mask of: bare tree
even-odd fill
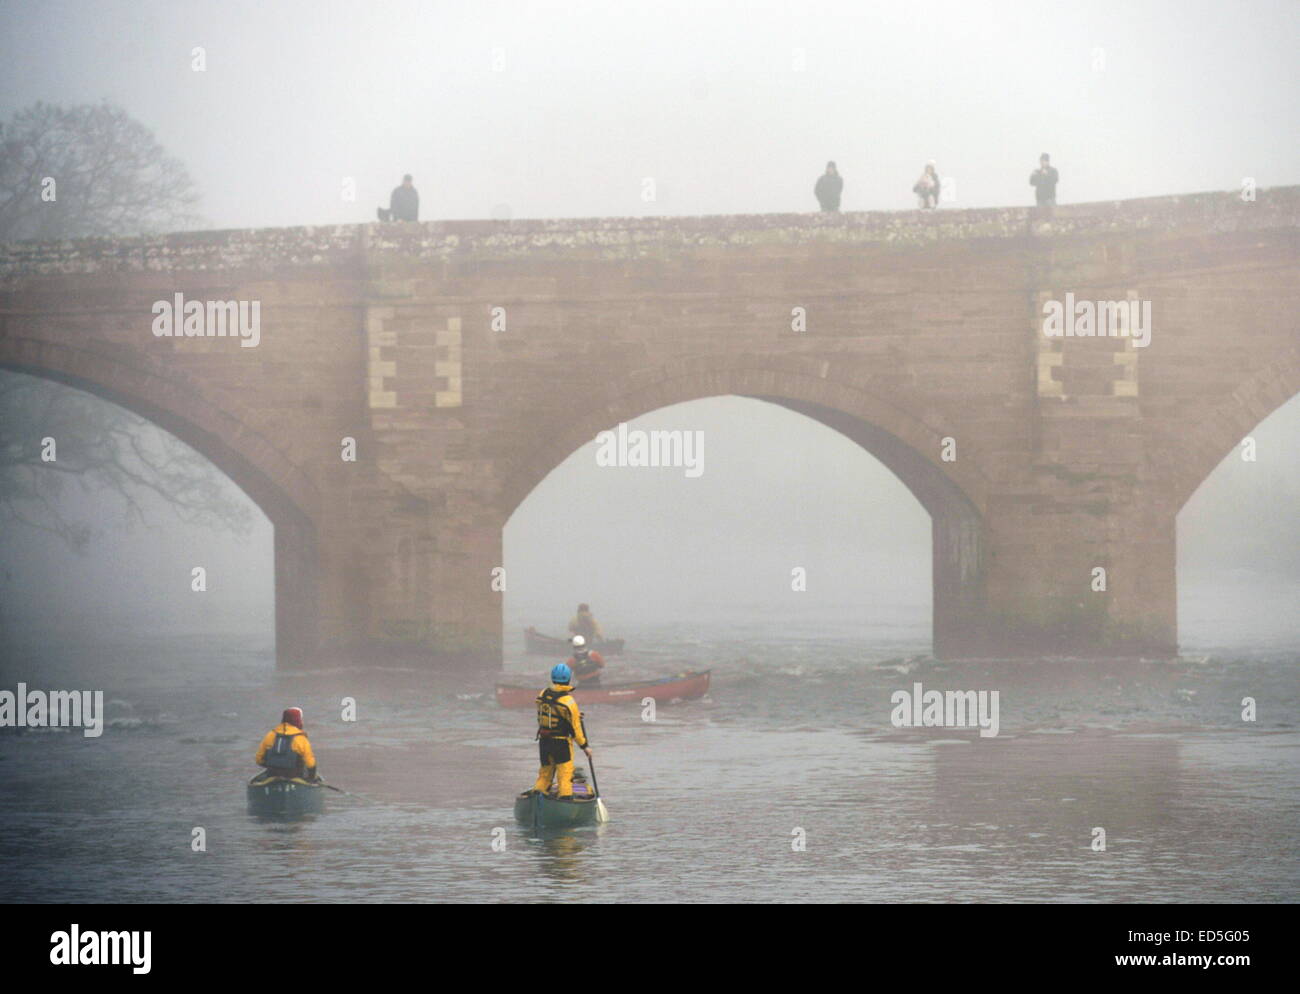
[[[27,239],[53,240],[91,236],[119,236],[192,226],[200,220],[194,210],[198,197],[188,172],[182,162],[168,155],[149,129],[120,108],[106,103],[65,107],[40,102],[15,113],[7,123],[0,123],[0,242]]]
[[[162,498],[189,524],[247,533],[253,519],[247,505],[232,498],[228,481],[211,463],[175,437],[119,407],[76,389],[22,374],[0,374],[0,521],[3,525],[22,524],[45,532],[82,552],[94,534],[90,524],[69,520],[60,504],[66,486],[74,484],[129,525],[144,521],[148,494]]]
[[[61,384],[0,370],[0,522],[36,527],[81,552],[94,534],[90,524],[66,518],[69,502],[61,500],[68,484],[74,484],[106,508],[113,504],[127,523],[144,521],[149,493],[165,499],[184,521],[246,533],[252,521],[247,505],[233,499],[225,479],[213,465],[177,439],[118,406]],[[165,151],[148,128],[111,103],[65,107],[39,103],[20,111],[0,127],[0,241],[125,235],[185,227],[197,222],[195,189],[185,167]],[[54,440],[54,459],[43,458],[46,438]]]

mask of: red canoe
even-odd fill
[[[632,683],[603,684],[592,687],[577,686],[573,694],[580,707],[603,702],[639,702],[648,696],[659,702],[698,698],[708,692],[710,681],[710,670],[679,674],[651,681],[640,681]],[[496,684],[496,696],[499,704],[506,708],[532,708],[543,686],[510,684]]]

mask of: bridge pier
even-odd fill
[[[320,566],[315,529],[305,516],[296,515],[274,523],[275,616],[277,664],[285,668],[297,668],[311,665],[317,656],[320,620],[319,603]]]
[[[1089,657],[1165,656],[1177,653],[1173,501],[1140,506],[1072,508],[1068,500],[995,500],[981,517],[968,502],[925,491],[932,508],[934,653],[940,659],[1013,658],[1047,655]],[[342,530],[355,536],[351,551],[330,542],[321,552],[321,622],[325,655],[358,664],[381,661],[424,666],[495,668],[502,658],[502,605],[509,578],[503,574],[502,525],[508,515],[494,506],[488,493],[469,490],[426,502],[369,500],[373,510],[366,519],[353,514]]]
[[[1174,518],[1145,511],[1071,512],[1050,504],[990,517],[984,616],[974,651],[950,653],[953,642],[940,643],[938,606],[939,587],[936,583],[936,655],[1023,656],[1169,656],[1177,653]]]
[[[934,654],[939,659],[1014,658],[1045,656],[1117,657],[1174,655],[1177,650],[1173,519],[1160,526],[1139,513],[1120,520],[1087,516],[1073,519],[1058,513],[1027,522],[1022,514],[982,523],[968,516],[934,518]],[[324,617],[325,645],[344,650],[324,654],[359,664],[380,661],[428,666],[496,668],[502,657],[502,560],[500,521],[490,519],[433,528],[434,543],[411,535],[392,543],[398,554],[339,558],[333,564],[343,575],[322,578],[322,590],[362,599]],[[422,568],[409,559],[416,551],[428,557]]]
[[[500,520],[469,497],[428,492],[427,496],[379,491],[369,484],[344,499],[332,513],[331,539],[320,548],[318,663],[358,666],[382,664],[442,669],[467,667],[498,668],[501,661],[501,591],[492,588],[502,561]],[[281,665],[298,665],[298,660],[280,652]]]

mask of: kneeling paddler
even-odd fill
[[[265,735],[255,756],[255,763],[265,768],[269,776],[306,779],[310,781],[318,779],[317,766],[312,748],[303,728],[303,711],[297,707],[291,707],[284,710],[281,723]]]
[[[574,771],[572,742],[576,743],[590,759],[592,754],[577,703],[572,695],[573,672],[567,663],[558,663],[551,669],[551,684],[536,697],[540,770],[533,790],[544,793],[549,790],[553,781],[558,777],[558,798],[572,800]]]
[[[571,640],[573,654],[566,661],[572,671],[575,685],[599,686],[601,672],[606,664],[601,654],[587,647],[587,640],[581,635],[574,635]]]

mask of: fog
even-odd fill
[[[423,218],[540,217],[805,211],[814,207],[810,188],[829,158],[845,177],[844,210],[911,208],[911,185],[929,158],[950,181],[957,207],[1031,203],[1026,177],[1045,150],[1060,171],[1062,203],[1236,188],[1247,175],[1263,186],[1300,183],[1294,124],[1300,117],[1295,55],[1300,6],[1289,0],[1249,3],[1099,2],[1077,5],[939,0],[922,6],[891,3],[574,3],[108,2],[0,3],[0,111],[7,114],[36,100],[78,102],[110,98],[156,131],[164,146],[187,163],[203,193],[202,211],[215,228],[366,222],[405,172],[414,173]],[[355,203],[341,197],[344,177],[358,184]],[[190,69],[195,47],[204,48],[206,72]],[[656,200],[642,200],[642,180],[655,179]]]
[[[578,449],[537,486],[508,521],[503,538],[507,577],[506,626],[560,630],[578,600],[590,601],[611,636],[621,624],[717,623],[739,626],[768,618],[775,609],[794,632],[855,627],[928,640],[930,605],[930,517],[896,477],[871,456],[835,431],[778,406],[746,398],[724,397],[671,406],[629,422],[629,428],[689,428],[704,431],[706,473],[694,479],[677,467],[613,473],[596,465],[594,440]],[[95,522],[98,531],[84,557],[32,529],[8,527],[0,547],[0,622],[23,635],[248,634],[269,645],[274,639],[273,530],[267,518],[228,480],[229,495],[256,510],[250,531],[239,536],[186,524],[159,498],[142,497],[147,524],[129,525],[114,497],[67,488],[57,504],[66,518]],[[1300,467],[1294,444],[1300,433],[1300,398],[1295,398],[1253,431],[1257,460],[1230,453],[1190,499],[1178,518],[1179,614],[1182,643],[1187,650],[1300,643]],[[209,583],[203,595],[189,592],[190,568],[204,565]],[[791,593],[791,569],[807,569],[807,592]]]
[[[566,619],[578,601],[591,601],[612,636],[618,622],[761,618],[778,609],[783,620],[802,628],[850,619],[864,625],[898,624],[901,616],[923,629],[928,626],[930,599],[930,516],[891,472],[849,439],[803,416],[762,401],[729,397],[675,405],[629,422],[629,430],[689,428],[704,433],[704,473],[692,479],[681,468],[615,472],[597,466],[595,441],[585,444],[546,478],[517,511],[505,529],[505,561],[512,588],[506,603],[512,618]],[[807,570],[807,590],[792,592],[792,569]]]
[[[1254,461],[1245,459],[1240,448],[1229,453],[1186,503],[1177,518],[1180,639],[1184,648],[1275,645],[1293,648],[1300,644],[1300,484],[1300,460],[1297,455],[1300,432],[1300,397],[1295,397],[1263,421],[1250,435],[1256,445]]]
[[[1029,204],[1026,177],[1043,150],[1052,154],[1064,203],[1236,188],[1246,176],[1263,186],[1300,183],[1295,127],[1300,114],[1295,55],[1300,6],[1289,0],[1243,4],[1102,2],[1076,8],[1029,3],[647,4],[314,3],[0,3],[0,114],[37,102],[114,101],[147,125],[195,177],[211,228],[369,222],[403,172],[414,173],[423,219],[783,212],[813,210],[812,183],[830,158],[845,176],[844,210],[907,209],[923,162],[933,158],[954,197],[940,208]],[[808,595],[789,617],[813,626],[851,606],[854,619],[925,625],[929,610],[930,520],[906,489],[863,450],[809,419],[754,401],[720,397],[646,415],[644,426],[703,428],[708,442],[706,475],[601,473],[588,445],[556,469],[515,514],[506,530],[507,623],[560,627],[578,600],[590,600],[606,625],[711,615],[738,622],[789,600],[790,569],[808,569]],[[23,528],[8,528],[1,547],[5,620],[38,625],[273,632],[271,529],[264,516],[240,539],[183,525],[154,502],[149,527],[123,531],[110,505],[70,491],[66,512],[98,522],[100,534],[83,558]],[[1210,642],[1222,630],[1211,609],[1273,632],[1290,630],[1297,578],[1300,412],[1295,400],[1258,429],[1259,462],[1228,458],[1179,518],[1183,636]],[[211,581],[202,606],[186,596],[189,566],[203,563]],[[200,46],[207,69],[190,68]]]

